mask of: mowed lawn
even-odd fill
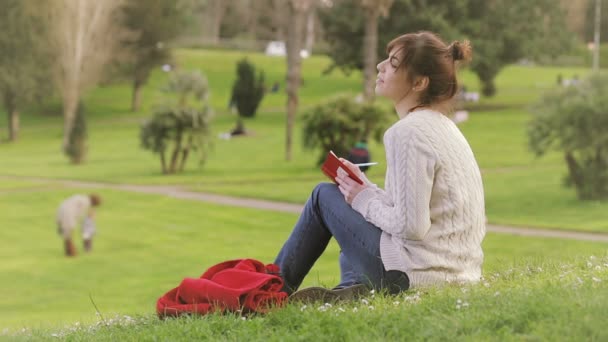
[[[99,191],[105,201],[98,213],[98,234],[95,239],[93,253],[75,258],[63,257],[62,242],[57,234],[53,218],[57,202],[74,191],[69,189],[45,188],[38,192],[16,192],[0,195],[2,207],[0,238],[0,270],[3,280],[0,284],[0,330],[7,328],[12,331],[21,327],[38,328],[58,327],[75,323],[88,324],[99,320],[91,297],[104,317],[119,315],[148,315],[154,313],[156,299],[171,288],[177,286],[183,278],[200,276],[207,268],[221,261],[238,258],[255,258],[267,263],[271,263],[296,220],[298,215],[213,205],[192,201],[172,199],[163,196],[137,194],[115,191]],[[489,233],[483,245],[486,257],[484,272],[486,278],[520,264],[541,265],[545,262],[559,262],[581,255],[602,257],[606,252],[606,244],[551,239],[529,238]],[[333,242],[305,281],[305,285],[333,286],[338,282],[337,245]],[[81,252],[80,239],[76,240]]]

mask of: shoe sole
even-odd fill
[[[310,287],[295,292],[289,297],[289,301],[306,303],[319,302],[329,303],[333,302],[355,300],[370,292],[367,286],[361,284],[337,290],[331,290],[320,287]]]

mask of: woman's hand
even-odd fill
[[[368,186],[360,184],[356,181],[349,177],[347,172],[340,167],[337,171],[337,176],[335,180],[339,185],[339,189],[344,196],[347,203],[352,205],[352,202],[357,195]],[[346,160],[340,158],[341,161],[354,173],[358,176],[363,174],[358,167]]]

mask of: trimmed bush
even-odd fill
[[[529,145],[537,156],[541,156],[551,150],[557,150],[562,152],[568,169],[568,174],[565,179],[565,185],[575,187],[579,199],[588,200],[608,199],[608,136],[606,132],[608,128],[608,75],[597,75],[578,84],[549,92],[535,107],[535,114],[528,131]]]

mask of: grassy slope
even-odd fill
[[[100,191],[105,201],[98,215],[98,233],[92,254],[73,259],[66,259],[62,254],[62,242],[56,234],[53,218],[56,203],[73,191],[64,189],[48,189],[37,193],[14,193],[0,196],[3,210],[0,216],[0,242],[0,273],[6,281],[0,282],[0,293],[7,294],[0,302],[0,329],[5,327],[61,325],[76,321],[87,323],[96,320],[94,308],[89,299],[89,293],[106,316],[117,314],[145,314],[153,311],[156,298],[179,283],[182,278],[199,276],[209,266],[228,259],[250,257],[271,263],[297,218],[296,215],[226,207],[168,198],[163,196],[134,194],[115,191]],[[600,255],[606,251],[606,244],[518,237],[505,235],[489,234],[483,245],[486,254],[485,275],[493,274],[523,260],[537,261],[560,260],[585,252]],[[331,244],[329,249],[305,281],[305,285],[321,284],[331,286],[338,282],[337,256],[338,250],[336,244]]]

